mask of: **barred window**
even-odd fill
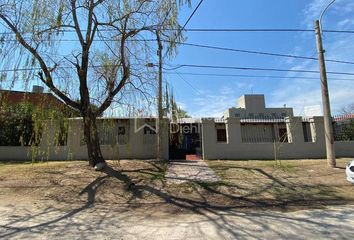
[[[217,142],[226,142],[227,140],[226,133],[226,129],[217,129]]]

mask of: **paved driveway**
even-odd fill
[[[4,206],[0,205],[0,239],[7,239],[287,239],[353,239],[354,233],[354,206],[344,206],[318,210],[309,210],[283,213],[272,211],[253,211],[241,212],[237,210],[218,211],[214,210],[207,210],[184,213],[165,213],[161,210],[137,209],[133,210],[128,208],[113,206],[78,207],[73,209],[67,208],[56,209],[55,207],[33,206]]]

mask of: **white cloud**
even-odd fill
[[[226,110],[231,107],[235,106],[235,101],[238,96],[235,90],[238,84],[233,85],[223,85],[220,89],[209,91],[204,95],[193,98],[193,105],[196,107],[192,113],[193,117],[221,117]]]
[[[336,14],[341,14],[341,15],[349,13],[352,13],[354,10],[354,2],[350,0],[338,0],[335,2],[337,3],[333,5],[333,9]]]
[[[290,107],[293,107],[296,115],[302,115],[304,111],[304,106],[322,105],[319,74],[301,73],[287,73],[286,77],[316,77],[319,79],[293,79],[279,80],[277,85],[271,87],[275,90],[269,93],[265,92],[258,92],[266,95],[267,106],[272,107],[280,107],[285,104]],[[206,90],[200,89],[191,102],[185,104],[194,106],[189,113],[196,117],[207,116],[213,116],[220,117],[229,108],[235,106],[235,101],[240,95],[253,92],[253,88],[257,89],[257,85],[249,81],[244,81],[240,80],[223,86],[218,89],[214,89]],[[354,61],[354,35],[344,34],[332,34],[326,33],[324,39],[324,46],[326,50],[326,58]],[[354,29],[354,2],[347,0],[338,0],[326,14],[323,24],[327,29],[331,28],[344,29]],[[328,75],[332,110],[333,115],[338,113],[342,107],[354,102],[354,81],[334,81],[333,78],[351,78],[347,76]],[[329,2],[329,0],[311,0],[301,13],[304,20],[301,24],[306,27],[312,29],[314,20],[318,19],[323,9]],[[307,33],[300,36],[298,45],[293,47],[289,52],[294,55],[302,55],[316,57],[315,41],[313,33]],[[318,71],[318,62],[311,60],[301,61],[283,60],[279,62],[279,67],[297,70],[313,70]],[[354,65],[327,63],[327,70],[341,72],[354,72]]]
[[[194,117],[221,117],[227,109],[236,105],[236,100],[240,95],[244,94],[245,89],[248,89],[251,93],[255,85],[247,79],[248,80],[231,81],[227,84],[224,84],[216,88],[211,88],[204,89],[205,86],[197,86],[193,85],[189,86],[193,89],[192,93],[194,96],[190,102],[183,102],[183,99],[179,99],[184,103],[179,102],[187,108],[183,108],[188,111],[188,113]]]
[[[320,79],[306,80],[295,80],[289,84],[290,80],[283,82],[271,95],[269,104],[278,106],[284,104],[294,107],[295,113],[301,115],[305,106],[322,104],[320,85]],[[324,42],[324,46],[326,50],[326,59],[333,59],[354,61],[352,53],[354,52],[354,36],[346,34],[325,34]],[[328,74],[329,84],[329,89],[331,101],[332,111],[335,114],[339,112],[341,108],[354,102],[354,91],[352,91],[354,85],[354,81],[337,81],[331,79],[338,78],[351,78],[346,76]],[[312,26],[313,19],[318,18],[321,11],[328,4],[328,0],[313,0],[303,11],[305,22],[302,23],[307,26]],[[344,72],[354,72],[354,65],[331,63],[327,62],[327,71]],[[345,1],[337,1],[335,7],[335,13],[339,12],[343,13],[354,12],[354,3],[345,3]],[[294,66],[290,69],[318,70],[318,65],[317,61],[305,61]],[[343,28],[354,28],[354,19],[351,14],[342,20],[338,21],[337,26]],[[296,77],[319,77],[318,74],[289,73],[287,76]],[[308,36],[302,36],[304,41],[309,39]],[[307,56],[309,51],[304,51]],[[294,52],[299,48],[295,47]],[[333,24],[331,21],[328,25]]]
[[[325,8],[331,1],[332,0],[313,0],[304,8],[303,13],[304,17],[304,21],[303,24],[309,28],[313,28],[315,20],[320,18],[320,16],[322,12]],[[354,11],[354,2],[350,0],[337,0],[326,12],[322,20],[322,24],[325,25],[331,21],[332,20],[332,16],[338,16],[351,15]],[[351,21],[353,20],[353,16],[349,17],[351,18],[345,20]],[[342,24],[345,23],[344,21]]]
[[[354,22],[352,19],[347,18],[337,23],[337,25],[339,29],[345,29],[349,26],[351,26]]]
[[[328,3],[328,0],[313,0],[312,2],[308,4],[305,8],[303,12],[304,18],[304,25],[308,26],[307,27],[312,29],[314,25],[314,21],[320,17],[321,12]]]
[[[178,107],[182,108],[183,110],[187,110],[187,105],[185,103],[178,101],[176,103]]]

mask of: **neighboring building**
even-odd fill
[[[42,122],[49,119],[54,120],[61,120],[61,124],[58,141],[63,145],[65,144],[67,133],[65,132],[64,123],[66,118],[77,116],[78,113],[59,100],[52,94],[43,92],[43,87],[37,86],[33,86],[32,92],[17,91],[9,90],[0,90],[0,146],[25,146],[38,145],[40,140],[42,126]]]
[[[34,85],[32,91],[32,92],[17,91],[9,90],[4,90],[0,89],[0,112],[3,107],[12,106],[16,106],[25,103],[33,106],[38,107],[44,110],[50,110],[57,109],[61,111],[69,108],[65,104],[56,98],[53,94],[49,93],[43,93],[43,87]]]
[[[287,117],[293,117],[293,109],[284,107],[280,108],[267,108],[265,103],[265,99],[264,95],[258,94],[253,94],[251,95],[244,95],[240,97],[237,101],[237,107],[229,108],[224,114],[224,119],[229,118],[235,118],[233,117],[248,119],[269,119],[267,118],[279,119]]]

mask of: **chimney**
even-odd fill
[[[33,84],[32,91],[34,93],[43,93],[44,89],[42,86],[34,85]]]

